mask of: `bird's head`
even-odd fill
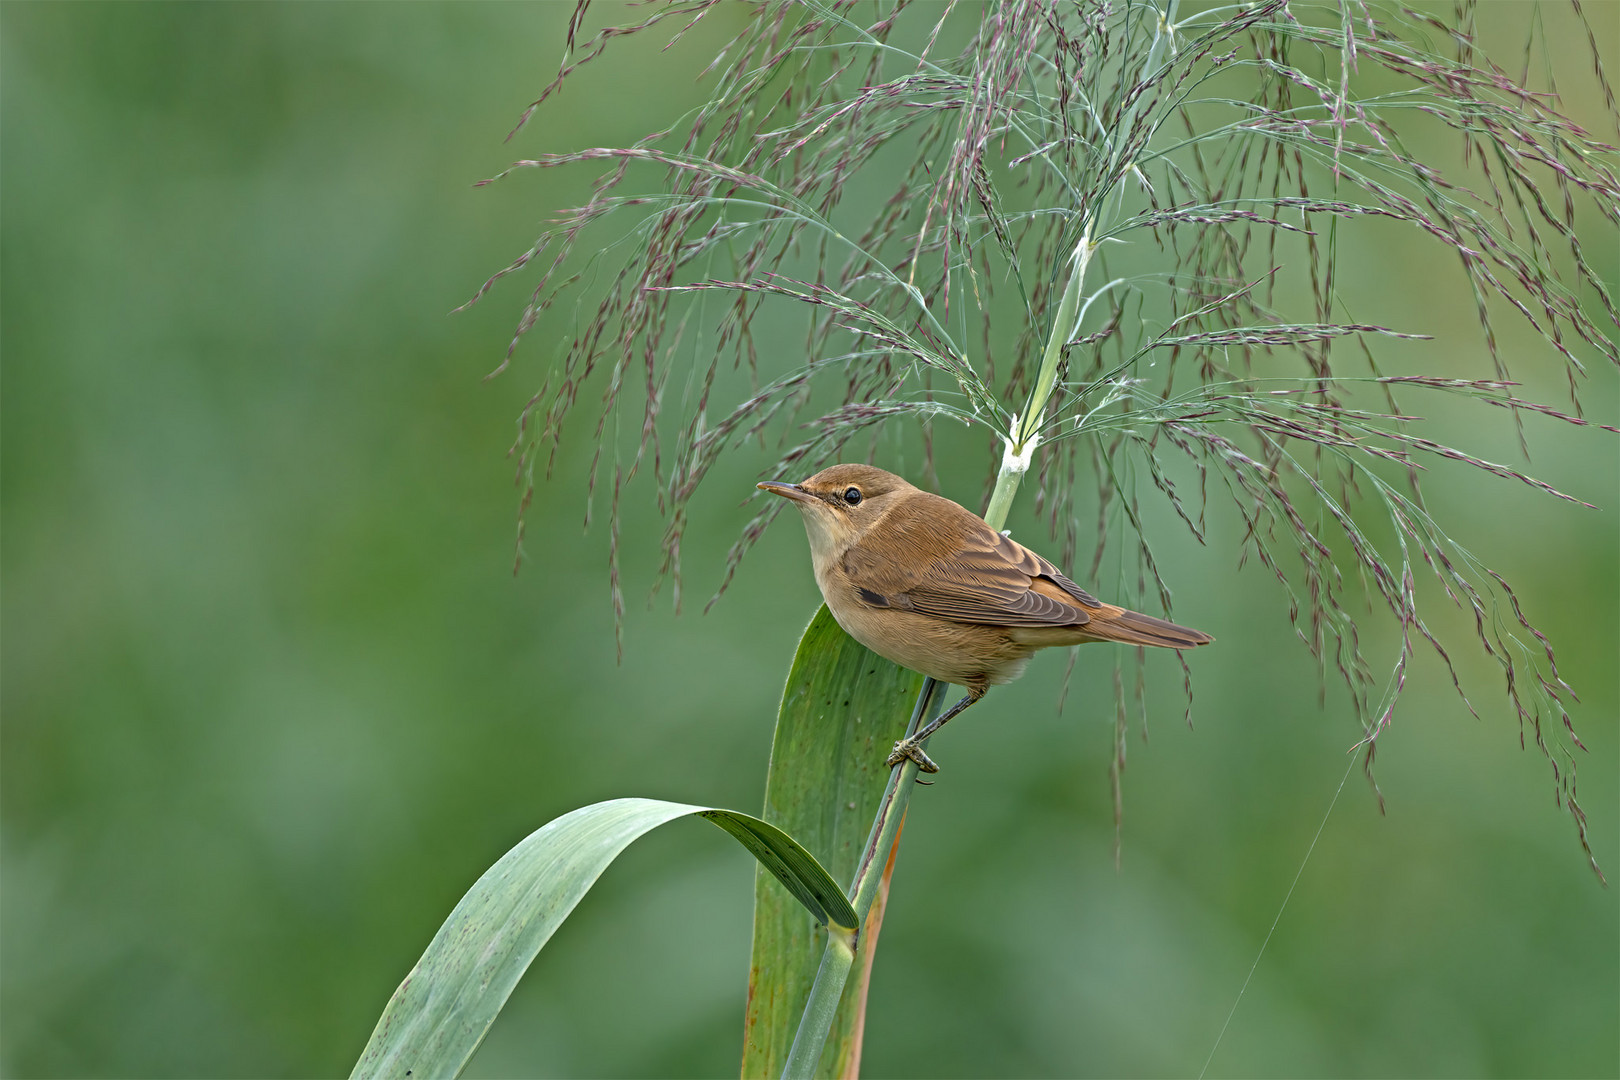
[[[760,489],[789,499],[797,505],[804,519],[814,557],[819,565],[825,558],[839,556],[851,546],[899,500],[918,490],[902,478],[873,466],[858,464],[838,464],[830,467],[797,484],[775,481],[763,482],[757,485]]]

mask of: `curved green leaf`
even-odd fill
[[[842,889],[803,847],[774,825],[747,815],[721,809],[630,797],[591,805],[561,816],[531,834],[493,865],[462,898],[388,1003],[351,1076],[432,1078],[458,1076],[535,956],[611,862],[635,839],[678,816],[706,817],[738,840],[819,921],[852,931],[857,918]]]
[[[823,605],[802,636],[784,691],[773,742],[763,816],[793,833],[841,882],[853,880],[890,772],[884,761],[894,741],[902,737],[923,678],[872,653],[848,636]],[[759,874],[756,880],[752,955],[741,1075],[746,1079],[780,1076],[826,947],[826,934]],[[874,943],[870,920],[854,982],[845,992],[817,1073],[826,1078],[853,1074],[858,1068],[865,982]]]

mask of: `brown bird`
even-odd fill
[[[801,511],[809,538],[817,583],[834,618],[857,641],[893,662],[938,680],[965,686],[968,695],[914,735],[897,743],[887,762],[891,767],[909,758],[925,773],[939,770],[919,744],[986,693],[989,686],[1013,681],[1037,649],[1096,641],[1185,649],[1212,642],[1211,635],[1097,600],[1041,556],[991,528],[982,518],[953,501],[918,489],[900,477],[872,466],[840,463],[800,483],[762,482],[757,487],[792,500]]]

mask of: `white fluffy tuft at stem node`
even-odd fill
[[[1024,439],[1021,448],[1016,445],[1013,437],[1005,437],[1004,442],[1004,455],[1001,467],[1002,474],[1014,474],[1021,475],[1029,470],[1036,450],[1040,442],[1039,434],[1032,434]],[[1011,428],[1016,433],[1019,428],[1017,415],[1012,418]]]

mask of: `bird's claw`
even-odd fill
[[[913,740],[905,739],[896,743],[893,751],[886,760],[886,765],[891,767],[900,765],[908,759],[916,763],[920,772],[929,773],[937,773],[939,768]]]

